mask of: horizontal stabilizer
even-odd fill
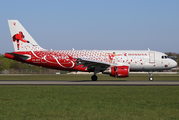
[[[31,56],[29,55],[25,55],[14,53],[7,53],[5,54],[14,55],[12,56],[16,57],[26,60],[31,58]]]

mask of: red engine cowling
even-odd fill
[[[128,77],[129,75],[129,66],[111,66],[111,67],[102,73],[107,74],[109,74],[114,77]]]

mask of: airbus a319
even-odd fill
[[[16,52],[9,52],[5,53],[5,57],[18,61],[39,66],[60,70],[73,71],[94,72],[91,78],[93,82],[98,79],[96,74],[100,72],[104,74],[108,74],[113,77],[117,77],[119,78],[124,77],[128,77],[130,71],[149,71],[149,80],[152,81],[153,79],[152,75],[152,71],[164,70],[168,70],[177,66],[177,64],[174,60],[169,58],[166,54],[160,52],[147,50],[73,50],[47,50],[40,47],[37,43],[25,29],[17,20],[8,20],[8,22],[11,34],[13,45]]]

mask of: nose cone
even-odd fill
[[[171,60],[170,63],[170,67],[173,68],[177,66],[177,62],[173,60]]]

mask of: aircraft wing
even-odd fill
[[[98,66],[99,67],[100,65],[101,70],[103,70],[109,67],[111,65],[108,63],[102,62],[88,59],[84,58],[75,58],[77,59],[76,63],[77,61],[77,65],[83,65],[83,67],[94,68],[92,67]]]

